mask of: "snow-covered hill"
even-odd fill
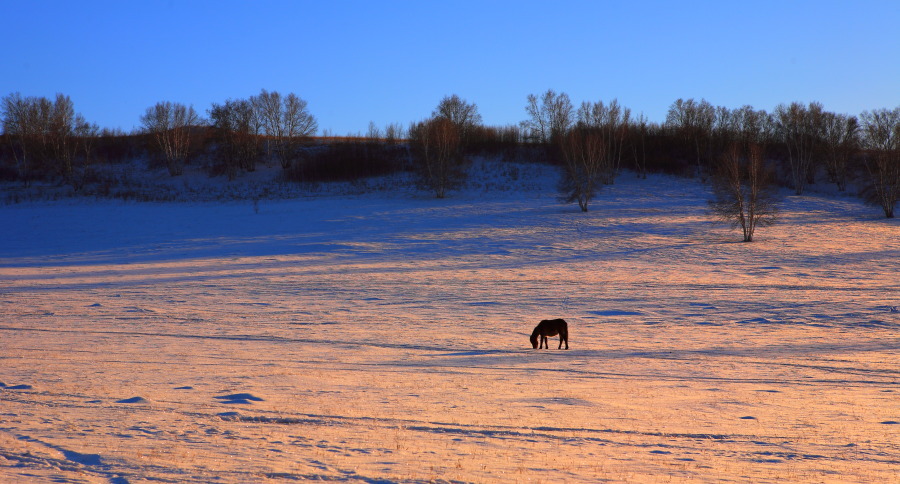
[[[369,482],[582,482],[613,481],[892,482],[900,467],[900,314],[891,310],[900,304],[900,226],[854,198],[784,196],[780,224],[759,230],[756,243],[742,244],[738,233],[715,222],[706,210],[707,188],[692,180],[658,176],[643,181],[627,173],[600,194],[586,214],[556,200],[552,169],[541,165],[484,165],[490,175],[441,201],[413,188],[353,191],[346,186],[319,186],[316,196],[150,203],[78,199],[3,205],[0,214],[0,482],[256,482],[316,479]],[[567,318],[572,350],[532,350],[527,337],[540,319]]]

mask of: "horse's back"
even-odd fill
[[[535,328],[531,336],[531,343],[534,348],[543,348],[547,343],[547,338],[559,335],[560,341],[559,348],[565,343],[567,349],[569,349],[568,342],[568,335],[567,322],[562,319],[552,319],[550,320],[542,320]]]
[[[543,328],[548,336],[554,336],[558,334],[567,330],[567,322],[563,319],[553,319],[551,320],[543,320],[539,323],[538,327]]]

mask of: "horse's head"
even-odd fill
[[[538,333],[536,330],[530,337],[530,341],[534,350],[538,348]]]

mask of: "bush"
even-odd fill
[[[284,180],[294,182],[314,182],[353,181],[371,177],[387,175],[408,168],[407,146],[403,145],[370,141],[338,141],[322,146],[317,146],[307,149],[298,161],[284,171]]]

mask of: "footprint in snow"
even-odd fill
[[[127,404],[138,403],[149,403],[149,401],[144,398],[139,396],[129,398],[120,400],[115,403],[123,403]]]

